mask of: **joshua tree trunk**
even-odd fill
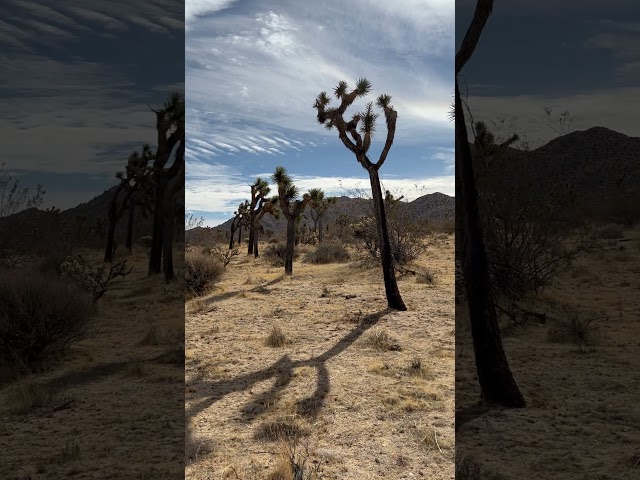
[[[472,157],[458,83],[457,76],[474,52],[487,21],[492,12],[494,0],[478,0],[472,21],[456,54],[455,73],[456,77],[455,92],[455,130],[456,180],[460,182],[461,207],[458,211],[461,215],[461,221],[458,225],[462,227],[460,243],[467,301],[472,332],[478,377],[484,401],[507,407],[525,407],[526,403],[512,375],[502,344],[495,306],[491,290],[487,258],[479,212],[477,188]]]
[[[242,230],[243,228],[241,224],[239,228],[238,239],[238,243],[241,247],[242,239]]]
[[[323,233],[322,216],[320,216],[318,220],[319,229],[318,236],[318,242],[321,244],[323,240]]]
[[[285,254],[285,275],[292,275],[293,262],[295,239],[295,218],[287,218],[287,240]]]
[[[259,250],[258,246],[259,242],[259,232],[256,228],[256,231],[254,235],[254,258],[258,258],[259,254]]]
[[[175,278],[173,256],[173,245],[176,226],[176,215],[177,195],[183,190],[184,182],[184,155],[183,157],[184,141],[179,148],[179,155],[182,154],[181,160],[176,159],[176,162],[181,161],[182,163],[181,167],[168,183],[166,190],[166,195],[164,201],[164,216],[163,249],[163,267],[165,279],[167,283]]]
[[[134,219],[135,207],[135,203],[132,203],[129,209],[128,215],[127,234],[126,243],[126,247],[130,253],[132,253],[133,231]]]
[[[407,309],[400,294],[395,276],[394,264],[391,249],[382,192],[378,172],[374,167],[368,170],[371,184],[374,208],[374,212],[378,231],[378,237],[382,240],[379,246],[386,294],[389,308],[401,311],[406,311]]]
[[[175,227],[175,215],[168,214],[165,221],[163,245],[163,267],[165,279],[167,283],[174,279],[175,277],[173,265],[173,252],[172,248],[173,244],[173,239]]]
[[[234,236],[233,225],[231,228],[231,233],[229,236],[229,250],[232,250],[234,245]]]
[[[108,215],[109,219],[107,238],[107,242],[105,251],[104,262],[112,262],[114,254],[114,246],[116,225],[117,221],[116,210],[116,204],[114,200],[110,203]]]
[[[149,266],[149,275],[157,274],[161,273],[162,258],[164,234],[164,199],[166,192],[167,180],[165,172],[156,172],[156,186],[152,233],[152,242],[150,251]]]
[[[249,255],[253,254],[254,250],[255,236],[255,219],[253,214],[251,214],[250,223],[249,234],[248,251],[248,255]]]
[[[477,189],[471,153],[458,85],[456,78],[455,94],[456,164],[459,170],[460,190],[462,194],[461,222],[464,232],[462,241],[463,265],[467,300],[471,324],[477,371],[484,401],[508,407],[525,407],[526,403],[512,375],[502,344],[495,306],[491,292],[487,258],[479,213]]]

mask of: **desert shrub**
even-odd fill
[[[593,233],[593,239],[618,239],[624,237],[624,230],[622,225],[612,223],[612,224],[603,225],[596,229]]]
[[[61,276],[62,274],[62,265],[65,261],[66,257],[60,254],[52,253],[43,258],[39,266],[40,272],[46,275],[52,274],[50,275]]]
[[[396,216],[388,215],[393,219],[388,222],[389,237],[392,255],[395,267],[400,270],[413,262],[425,251],[426,247],[423,237],[426,231],[426,224],[416,221],[404,216]],[[378,234],[375,219],[371,217],[365,217],[358,222],[351,225],[355,237],[362,241],[360,248],[364,250],[369,256],[379,261],[380,259],[380,252],[378,242]]]
[[[286,244],[282,242],[277,243],[268,245],[264,250],[262,254],[265,259],[273,266],[278,267],[284,266],[285,260],[286,248]],[[299,252],[296,248],[294,251],[294,260],[299,257]]]
[[[192,294],[197,295],[202,294],[205,288],[219,281],[225,269],[223,264],[217,259],[209,255],[204,254],[201,252],[192,252],[185,253],[185,282],[186,286]]]
[[[592,351],[596,349],[599,343],[600,339],[598,323],[602,320],[607,320],[606,314],[587,314],[568,307],[563,308],[563,320],[557,325],[548,329],[548,341],[555,343],[571,343],[577,346],[580,351]]]
[[[303,260],[308,263],[320,264],[337,263],[347,262],[350,258],[349,253],[341,243],[333,242],[326,242],[318,245],[313,251],[307,252]]]
[[[0,363],[30,365],[62,352],[72,344],[84,337],[94,312],[90,298],[74,285],[62,281],[54,277],[25,273],[18,275],[0,275]]]

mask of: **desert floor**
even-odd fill
[[[287,445],[311,466],[319,466],[322,479],[454,479],[454,244],[452,236],[431,247],[419,263],[436,274],[436,285],[417,283],[414,275],[400,278],[399,287],[409,311],[391,313],[386,307],[381,270],[357,268],[356,263],[315,265],[294,261],[293,277],[284,278],[283,269],[246,255],[246,250],[232,260],[214,292],[187,303],[186,338],[186,403],[187,443],[186,478],[196,480],[224,478],[259,479],[272,477]],[[288,339],[282,347],[267,347],[266,340],[275,324]]]
[[[183,297],[181,283],[166,285],[162,278],[147,278],[147,258],[144,253],[125,258],[135,268],[128,277],[115,279],[112,287],[98,303],[98,312],[88,338],[73,346],[59,364],[45,372],[35,374],[0,389],[0,478],[25,480],[65,478],[90,479],[134,479],[183,478],[184,426]],[[85,252],[85,258],[99,264],[99,252]]]
[[[462,424],[458,420],[456,440],[458,462],[467,462],[488,472],[481,478],[516,479],[526,478],[604,480],[640,478],[640,345],[637,333],[640,326],[640,231],[626,231],[629,242],[603,241],[604,249],[586,256],[577,262],[555,282],[554,288],[544,293],[528,307],[549,314],[546,323],[530,322],[503,330],[504,345],[513,373],[529,405],[527,409],[496,411],[478,415]],[[456,411],[462,411],[472,406],[479,397],[467,314],[458,316],[456,354]],[[582,320],[593,318],[591,333],[595,346],[582,350],[572,343],[556,343],[548,334],[562,328],[568,320],[563,311],[563,304],[578,310]],[[600,311],[610,312],[608,318],[601,316]],[[470,474],[467,478],[479,478]]]

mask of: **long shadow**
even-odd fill
[[[227,292],[222,294],[209,297],[203,300],[207,304],[220,302],[234,297],[242,293],[247,292],[269,293],[270,291],[265,291],[266,288],[282,281],[286,277],[283,275],[270,281],[256,286],[250,289],[246,290],[239,290]]]
[[[170,349],[154,357],[149,358],[129,359],[125,361],[94,365],[91,369],[67,373],[47,381],[45,385],[53,391],[57,391],[72,387],[103,380],[108,377],[112,376],[137,361],[151,362],[180,365],[184,358],[183,350]]]
[[[292,361],[288,355],[284,355],[272,365],[258,371],[226,380],[204,383],[203,387],[211,392],[208,396],[188,408],[186,412],[186,419],[194,417],[228,394],[245,390],[260,382],[274,378],[273,386],[267,391],[251,401],[241,409],[242,419],[248,422],[273,406],[273,400],[278,398],[289,384],[293,376],[293,369],[306,366],[316,368],[317,374],[316,389],[312,395],[298,402],[297,409],[299,414],[314,420],[322,408],[330,389],[330,380],[326,362],[341,353],[354,343],[360,336],[379,321],[383,317],[392,310],[386,309],[366,316],[359,325],[346,335],[331,348],[320,355],[304,360]]]

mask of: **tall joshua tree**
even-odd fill
[[[251,193],[251,198],[248,211],[249,234],[248,255],[252,254],[255,242],[254,237],[256,233],[256,228],[255,221],[256,217],[259,213],[262,206],[265,202],[266,198],[270,191],[270,187],[266,181],[258,177],[254,183],[250,185]]]
[[[482,398],[485,402],[513,408],[525,407],[526,403],[511,372],[503,347],[498,323],[495,303],[491,293],[490,280],[487,257],[479,211],[476,179],[457,77],[460,72],[473,53],[493,8],[494,0],[478,0],[474,16],[455,58],[456,77],[454,114],[455,124],[456,178],[460,185],[459,192],[462,203],[458,213],[460,214],[462,262],[469,313],[471,324],[477,373],[482,393]]]
[[[314,223],[314,233],[318,233],[318,240],[320,244],[323,240],[323,229],[322,220],[329,206],[336,203],[336,197],[325,197],[324,192],[320,189],[315,188],[308,191],[311,197],[310,205],[311,207],[310,215]]]
[[[291,178],[287,173],[285,167],[277,166],[272,177],[273,181],[278,185],[278,197],[280,209],[287,221],[287,236],[285,258],[285,275],[292,275],[293,258],[295,239],[295,221],[300,216],[311,199],[311,197],[306,193],[301,200],[295,200],[299,195],[299,190],[293,183]]]
[[[277,220],[279,217],[279,212],[277,207],[279,200],[278,196],[275,196],[262,204],[259,213],[256,215],[255,220],[254,245],[253,252],[256,259],[259,255],[259,249],[258,245],[259,241],[259,236],[262,218],[267,214],[272,214]]]
[[[129,242],[129,232],[133,227],[133,220],[131,216],[135,208],[137,202],[141,201],[148,191],[149,185],[149,176],[150,172],[148,164],[152,157],[152,153],[149,145],[144,145],[141,155],[136,150],[129,156],[125,172],[118,172],[116,175],[120,182],[109,204],[108,211],[108,220],[107,241],[104,259],[105,262],[111,262],[113,259],[115,240],[115,234],[117,223],[123,215],[126,210],[129,209],[130,215],[127,233],[127,241]]]
[[[157,148],[152,168],[152,178],[154,186],[154,202],[152,238],[149,262],[149,275],[161,273],[162,267],[163,249],[171,247],[164,245],[165,236],[164,234],[166,221],[173,223],[175,219],[171,220],[174,210],[165,214],[165,209],[167,189],[172,179],[184,171],[184,147],[178,148],[179,145],[184,145],[185,139],[185,106],[183,94],[173,92],[160,110],[152,110],[156,116]],[[169,163],[174,150],[176,153],[173,163]]]
[[[317,111],[317,121],[330,130],[336,127],[340,139],[347,149],[353,152],[361,166],[368,171],[370,180],[379,241],[383,274],[388,305],[392,309],[404,311],[406,307],[399,292],[396,279],[388,231],[382,191],[378,172],[384,163],[394,140],[396,128],[397,113],[391,104],[391,96],[383,94],[378,97],[376,103],[384,112],[387,128],[387,134],[385,143],[377,162],[373,162],[369,159],[368,154],[379,114],[374,112],[372,102],[368,103],[363,111],[353,115],[349,121],[344,120],[344,114],[357,98],[366,96],[371,92],[372,86],[367,79],[363,78],[356,81],[356,87],[350,91],[347,82],[341,80],[333,92],[341,104],[336,108],[328,107],[331,100],[326,92],[321,92],[316,99],[314,107]]]

